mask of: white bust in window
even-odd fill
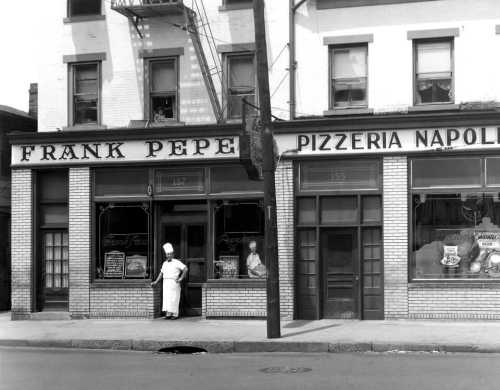
[[[262,263],[259,255],[257,252],[257,245],[256,241],[251,241],[249,244],[250,253],[247,258],[246,262],[248,274],[249,278],[266,278],[266,268]]]

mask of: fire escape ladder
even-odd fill
[[[186,7],[185,10],[187,29],[193,44],[203,78],[210,100],[214,114],[218,123],[223,122],[223,112],[212,77],[212,71],[207,61],[200,37],[196,19],[196,13],[192,10]]]

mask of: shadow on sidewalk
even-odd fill
[[[289,333],[281,336],[283,337],[281,338],[285,338],[300,335],[317,332],[331,328],[338,327],[342,325],[340,324],[334,324],[330,325],[327,325],[322,327],[314,328],[296,332]]]

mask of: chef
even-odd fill
[[[156,286],[163,277],[163,290],[162,309],[165,313],[165,319],[175,320],[179,318],[179,303],[181,291],[181,283],[187,273],[187,266],[180,261],[174,258],[174,251],[173,246],[169,243],[163,244],[163,249],[165,253],[166,259],[163,263],[159,274],[155,281],[151,283],[152,288]]]

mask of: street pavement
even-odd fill
[[[394,389],[415,390],[468,390],[472,389],[497,390],[500,382],[500,354],[443,354],[421,353],[402,354],[398,353],[336,354],[210,354],[194,356],[182,355],[171,355],[126,351],[52,350],[15,348],[0,348],[0,390],[57,390],[61,389],[82,390],[116,389],[125,390],[146,390],[150,389],[177,390],[201,389],[206,390],[286,389],[315,390],[390,390]]]
[[[500,352],[500,321],[471,321],[467,322],[449,321],[418,321],[414,320],[380,321],[327,320],[313,321],[282,321],[282,338],[271,340],[266,339],[266,322],[253,320],[206,320],[199,318],[189,318],[176,321],[166,321],[162,319],[148,320],[77,320],[55,321],[11,321],[9,312],[0,313],[0,346],[26,346],[102,349],[116,349],[154,351],[166,346],[175,345],[197,345],[211,352],[361,352],[372,351],[379,352],[395,350],[457,352]]]

